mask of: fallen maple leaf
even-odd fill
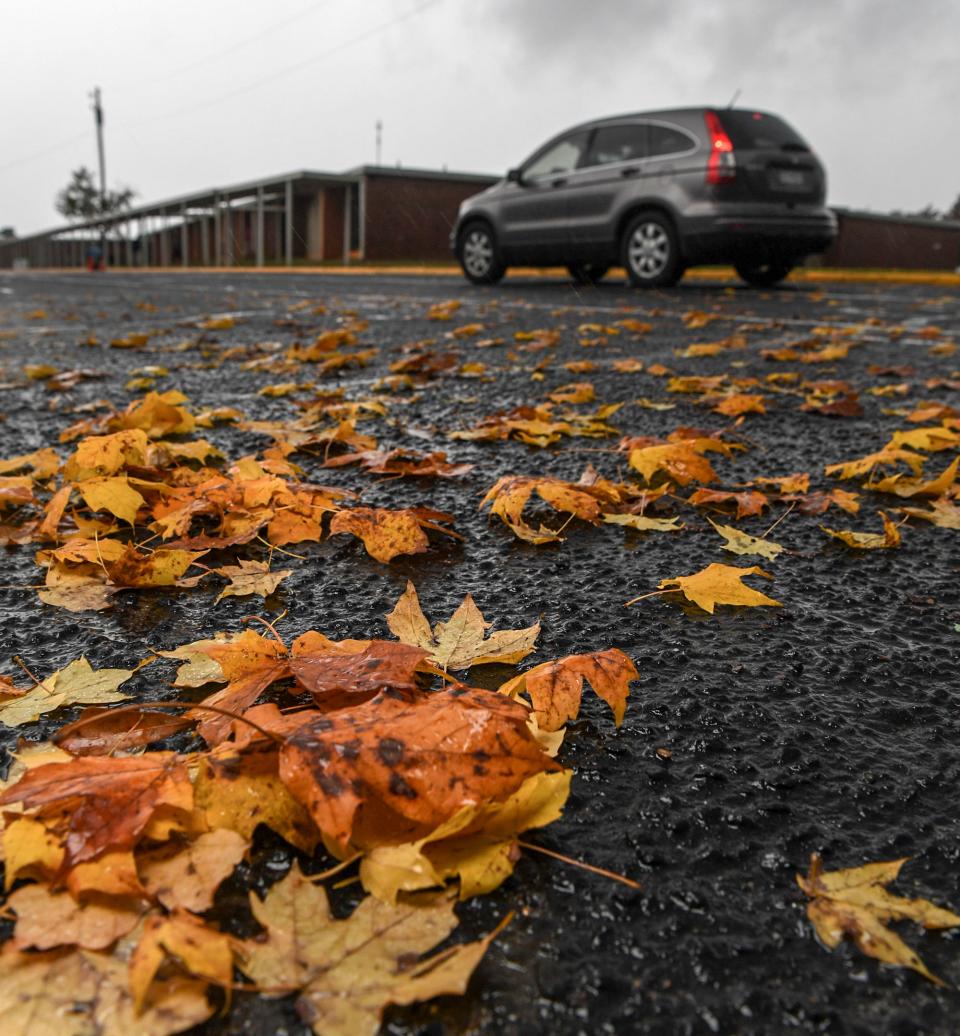
[[[487,623],[469,593],[446,623],[437,623],[432,631],[423,613],[416,590],[412,582],[408,581],[405,591],[387,617],[388,629],[403,643],[422,648],[429,653],[427,657],[443,669],[464,670],[472,666],[495,662],[509,664],[519,662],[533,651],[540,631],[540,622],[526,629],[499,631],[486,636],[486,631],[493,623]]]
[[[357,651],[346,650],[334,643],[320,651],[298,644],[290,661],[290,670],[299,685],[311,692],[316,703],[325,711],[356,705],[387,689],[399,696],[413,697],[419,689],[415,674],[427,656],[426,650],[406,644],[383,640],[366,641]]]
[[[424,836],[468,804],[505,799],[534,773],[554,771],[561,768],[543,752],[527,726],[527,709],[499,694],[473,688],[457,687],[407,701],[389,690],[361,705],[320,716],[288,717],[292,728],[280,750],[280,776],[295,798],[306,806],[326,839],[346,852],[351,843],[362,848],[407,841]]]
[[[229,580],[229,584],[223,588],[214,603],[230,596],[247,596],[255,594],[267,597],[275,591],[280,582],[293,574],[293,569],[270,571],[269,562],[239,559],[237,566],[225,566],[211,570]]]
[[[419,958],[443,940],[458,926],[450,897],[391,905],[372,897],[365,898],[350,916],[340,921],[333,917],[325,890],[302,876],[296,862],[287,876],[271,888],[262,902],[251,893],[251,908],[266,935],[238,943],[239,967],[261,986],[300,989],[297,1011],[319,1036],[376,1036],[384,1009],[391,1004],[407,1004],[445,994],[463,994],[471,974],[494,936],[451,948],[425,960]]]
[[[17,913],[17,920],[12,943],[12,948],[45,950],[64,945],[74,945],[87,949],[107,949],[119,938],[133,930],[145,909],[134,902],[112,902],[104,898],[100,901],[79,904],[69,892],[51,892],[47,886],[32,884],[18,888],[7,897],[7,905]]]
[[[600,519],[603,506],[620,503],[625,495],[612,483],[592,485],[587,482],[573,483],[548,477],[503,476],[494,484],[481,501],[480,510],[489,504],[492,513],[501,519],[518,538],[536,544],[554,542],[561,539],[560,533],[541,524],[538,531],[523,520],[522,513],[534,492],[554,509],[595,525]]]
[[[713,615],[716,604],[726,604],[742,606],[781,606],[781,603],[742,583],[744,576],[755,574],[768,579],[774,578],[758,566],[741,567],[712,563],[705,568],[691,576],[662,579],[658,585],[661,590],[676,590],[681,592],[686,598]],[[636,598],[626,603],[630,605],[641,598]]]
[[[230,937],[205,925],[187,911],[179,910],[167,917],[153,916],[148,917],[141,936],[130,957],[129,966],[129,983],[136,1010],[140,1011],[146,1001],[156,973],[168,958],[176,959],[193,975],[226,987],[230,985],[233,977],[233,955]]]
[[[376,508],[352,508],[338,512],[331,521],[329,534],[349,533],[361,539],[368,553],[376,560],[387,564],[397,555],[422,553],[429,548],[429,542],[424,529],[436,531],[457,539],[463,539],[458,533],[438,523],[452,523],[453,517],[446,513],[426,508],[411,508],[396,510]]]
[[[824,873],[819,855],[813,853],[808,874],[796,876],[798,884],[810,898],[807,913],[820,939],[830,949],[834,949],[845,936],[851,938],[862,952],[885,963],[911,968],[939,986],[946,984],[927,969],[919,955],[886,926],[889,921],[913,920],[929,930],[960,926],[960,915],[939,907],[925,899],[910,899],[891,894],[885,887],[897,877],[902,866],[908,858],[869,864],[860,867]]]
[[[231,743],[225,743],[204,756],[200,762],[194,784],[194,811],[205,826],[214,829],[228,829],[249,842],[259,824],[264,824],[302,852],[311,853],[319,839],[319,834],[307,811],[290,793],[280,779],[278,755],[275,744],[257,745],[241,752]],[[258,715],[260,709],[271,708],[266,706],[251,710],[250,716]]]
[[[0,795],[0,806],[18,802],[28,809],[40,806],[40,818],[46,808],[69,810],[63,820],[66,827],[65,845],[69,862],[75,864],[94,858],[107,849],[129,848],[134,845],[155,811],[162,804],[189,810],[192,803],[192,791],[183,758],[171,752],[152,752],[140,757],[108,758],[78,758],[66,765],[51,763],[31,769],[15,784]]]
[[[725,541],[722,549],[740,555],[756,555],[772,560],[776,558],[784,549],[780,544],[758,537],[753,536],[734,527],[725,525],[720,525],[707,518],[714,529],[722,536]]]
[[[166,1036],[186,1030],[205,1021],[214,1011],[205,994],[205,983],[172,976],[163,983],[154,985],[146,1001],[137,1013],[128,985],[128,968],[126,962],[105,953],[61,950],[42,953],[9,953],[4,955],[0,976],[0,1016],[3,1020],[5,1036],[132,1036]]]
[[[174,842],[138,855],[137,866],[144,888],[169,910],[182,909],[200,913],[210,909],[217,888],[232,872],[244,856],[250,842],[235,830],[216,829],[199,835],[194,841],[184,843]]]
[[[556,731],[579,714],[584,680],[611,707],[617,727],[622,723],[630,683],[640,677],[630,657],[618,649],[610,648],[603,651],[587,654],[573,655],[541,664],[513,678],[498,688],[499,693],[514,697],[525,692],[532,702],[537,724],[544,731]]]
[[[603,523],[620,525],[642,532],[654,531],[659,532],[680,532],[686,527],[679,523],[679,517],[661,518],[649,517],[644,515],[629,513],[606,514],[606,512],[603,516]]]
[[[739,492],[715,490],[701,488],[692,493],[688,498],[687,502],[694,506],[716,505],[721,506],[732,503],[736,505],[736,518],[760,515],[765,507],[769,506],[769,500],[766,495],[756,490],[748,490]]]
[[[528,778],[521,787],[504,801],[467,806],[420,841],[394,846],[375,847],[361,859],[360,878],[366,890],[386,902],[395,903],[400,894],[438,886],[455,877],[459,880],[459,898],[463,900],[492,891],[511,875],[519,855],[518,835],[527,830],[546,826],[560,817],[568,796],[572,771],[566,770],[559,773],[544,773]]]
[[[901,510],[909,516],[926,520],[940,527],[960,530],[960,508],[945,498],[941,498],[931,502],[929,510],[923,510],[916,508],[905,507]]]
[[[884,512],[880,511],[883,527],[883,533],[867,533],[848,530],[834,530],[822,525],[821,529],[830,536],[840,540],[852,548],[863,550],[894,548],[899,546],[901,542],[901,536],[898,526],[892,522]]]
[[[30,690],[9,701],[0,704],[0,724],[12,727],[35,721],[39,716],[64,706],[76,704],[103,704],[119,702],[129,697],[117,689],[133,675],[133,670],[115,669],[93,670],[86,658],[82,656],[51,675]]]

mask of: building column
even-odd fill
[[[181,265],[184,267],[191,265],[189,259],[189,239],[187,223],[187,212],[185,204],[181,204],[181,225],[180,230],[181,252]]]
[[[285,182],[284,203],[284,238],[285,262],[287,266],[292,266],[293,262],[294,203],[293,194],[293,182],[289,180]]]
[[[255,237],[255,263],[258,268],[264,266],[264,199],[262,186],[258,186],[256,197],[255,225],[254,229]]]
[[[346,183],[344,187],[344,212],[343,235],[343,261],[344,265],[349,265],[350,261],[350,253],[352,245],[351,238],[351,216],[352,184]]]
[[[366,208],[367,178],[362,174],[358,186],[358,241],[357,245],[360,255],[361,261],[365,261],[366,257]]]

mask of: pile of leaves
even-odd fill
[[[469,594],[447,621],[430,625],[411,582],[386,619],[394,639],[333,639],[313,629],[286,643],[274,626],[211,635],[120,669],[95,669],[82,657],[42,679],[0,677],[0,724],[17,729],[66,709],[84,708],[49,741],[22,743],[0,793],[6,920],[13,926],[0,969],[0,1015],[11,1032],[39,1032],[37,1019],[72,1017],[78,1033],[180,1033],[228,1007],[233,993],[295,997],[300,1016],[319,1033],[374,1033],[386,1008],[462,991],[499,929],[471,942],[447,941],[458,925],[454,903],[499,888],[532,843],[522,837],[561,816],[573,773],[557,760],[567,724],[578,717],[585,683],[608,704],[619,727],[637,669],[616,646],[541,662],[499,681],[464,677],[474,666],[520,666],[535,650],[541,624],[493,632]],[[505,371],[546,379],[566,329],[542,328],[495,339],[478,320],[405,345],[370,392],[353,399],[316,381],[365,368],[380,356],[355,315],[315,334],[297,320],[327,308],[305,303],[281,322],[303,336],[290,348],[269,342],[202,353],[211,366],[235,361],[249,378],[276,377],[256,394],[294,409],[286,418],[253,421],[231,407],[196,412],[182,392],[152,388],[167,370],[154,364],[131,372],[139,399],[65,427],[57,443],[0,462],[0,538],[12,550],[36,550],[41,604],[78,613],[108,609],[120,593],[151,591],[269,597],[309,556],[292,551],[349,533],[382,565],[463,537],[455,526],[469,516],[422,505],[393,508],[365,506],[362,492],[309,481],[310,465],[367,479],[485,479],[483,465],[379,441],[367,429],[376,420],[394,436],[411,422],[392,416],[444,381],[489,378],[501,353]],[[498,520],[482,533],[518,550],[559,551],[570,536],[619,525],[627,538],[688,537],[719,557],[697,571],[655,579],[626,605],[659,598],[705,617],[725,608],[790,607],[763,591],[798,550],[788,520],[810,518],[823,551],[896,550],[912,521],[960,529],[960,413],[924,399],[895,413],[907,423],[861,458],[828,458],[815,470],[778,472],[769,453],[755,478],[741,478],[736,467],[754,448],[750,426],[792,406],[814,421],[856,420],[865,401],[908,396],[909,384],[853,385],[831,366],[854,358],[867,328],[828,327],[758,348],[748,327],[676,350],[676,359],[731,358],[729,372],[689,373],[624,355],[653,325],[628,318],[574,328],[576,343],[594,358],[568,361],[546,398],[418,434],[538,459],[589,450],[592,461],[576,482],[550,475],[538,461],[488,480],[472,502]],[[960,924],[952,912],[886,892],[903,860],[826,873],[817,858],[801,884],[815,930],[829,948],[848,936],[866,953],[939,981],[886,924],[912,918],[931,928]],[[230,922],[215,905],[244,869],[261,824],[285,843],[298,862]],[[567,380],[604,367],[665,397],[602,402],[591,382]],[[224,424],[272,443],[257,453],[230,455],[201,434]],[[24,374],[57,395],[100,375],[33,364]],[[659,418],[679,405],[709,413],[710,428]],[[431,306],[426,319],[446,326],[461,306],[454,300]],[[720,316],[691,310],[681,318],[688,332],[711,326]],[[109,348],[148,349],[152,335],[132,331]],[[628,434],[640,412],[658,414],[656,434]],[[752,351],[772,373],[750,378],[739,369]],[[232,316],[200,321],[203,333],[233,329]],[[176,660],[172,691],[153,675]],[[877,368],[872,377],[907,377],[903,368]],[[121,689],[137,675],[136,697]]]
[[[454,902],[494,890],[513,872],[523,832],[549,824],[561,814],[572,774],[554,759],[568,721],[576,718],[585,681],[608,702],[619,725],[636,668],[618,649],[542,662],[491,691],[469,686],[446,674],[486,663],[517,663],[533,652],[540,625],[487,635],[487,623],[469,595],[448,621],[430,628],[411,583],[387,619],[396,640],[334,640],[310,630],[287,646],[273,628],[194,642],[162,655],[180,662],[173,686],[192,689],[223,685],[195,702],[115,706],[134,670],[94,670],[81,658],[30,689],[5,686],[0,722],[19,725],[69,704],[89,705],[50,742],[22,748],[0,795],[7,916],[16,919],[0,978],[0,1014],[25,1033],[35,1014],[55,1016],[69,1007],[87,1031],[175,1033],[204,1020],[237,989],[275,996],[297,993],[297,1010],[317,1033],[374,1033],[385,1007],[462,991],[494,935],[437,949],[457,926]],[[261,823],[313,862],[328,857],[328,872],[305,876],[297,865],[261,899],[251,892],[250,912],[261,933],[243,939],[208,920],[218,889],[241,864]],[[352,866],[366,894],[347,918],[337,919],[322,881]],[[204,745],[173,751],[157,743],[189,732]]]

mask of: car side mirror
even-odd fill
[[[519,185],[523,185],[523,179],[521,170],[518,168],[512,168],[508,170],[506,178],[508,182],[515,183]]]

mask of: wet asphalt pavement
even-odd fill
[[[497,629],[544,623],[536,661],[616,646],[631,654],[641,674],[618,732],[604,703],[588,695],[559,756],[577,771],[565,816],[532,840],[643,882],[640,892],[530,853],[500,890],[459,908],[465,935],[487,931],[510,910],[517,914],[476,973],[466,996],[387,1014],[388,1033],[915,1034],[956,1033],[960,994],[868,960],[849,944],[829,953],[814,938],[794,876],[819,851],[828,869],[912,855],[893,891],[960,909],[960,686],[960,556],[956,532],[914,520],[898,549],[853,553],[818,527],[878,531],[877,508],[902,501],[865,494],[861,514],[787,515],[770,536],[788,550],[773,561],[725,555],[703,512],[673,501],[687,528],[662,536],[572,522],[561,545],[529,546],[476,509],[483,494],[502,474],[549,475],[575,481],[588,463],[612,480],[631,477],[614,439],[564,439],[553,447],[448,440],[445,434],[578,381],[592,381],[598,403],[624,403],[609,420],[624,435],[662,437],[681,425],[716,430],[732,423],[647,371],[619,373],[613,363],[632,357],[677,373],[761,378],[769,413],[750,414],[730,438],[750,448],[714,462],[724,489],[753,478],[810,472],[812,489],[859,488],[824,476],[823,466],[879,450],[920,400],[960,405],[960,332],[956,288],[808,283],[764,293],[720,282],[690,281],[666,292],[637,293],[617,283],[581,289],[559,280],[517,279],[483,290],[449,277],[113,273],[0,275],[0,408],[4,458],[49,445],[97,399],[120,409],[143,390],[126,388],[133,368],[164,366],[155,388],[183,390],[195,410],[230,405],[257,419],[292,420],[301,396],[258,396],[263,386],[294,380],[343,389],[346,399],[366,399],[409,344],[433,338],[430,352],[456,354],[451,368],[391,396],[387,416],[362,423],[382,446],[447,451],[449,460],[477,465],[463,480],[386,481],[350,468],[324,470],[317,457],[296,455],[309,480],[361,490],[366,506],[430,506],[452,513],[464,543],[433,539],[430,552],[379,565],[349,536],[291,548],[306,557],[266,604],[229,598],[214,606],[215,590],[122,592],[110,611],[75,615],[39,604],[33,591],[8,588],[39,582],[33,547],[7,547],[1,598],[4,673],[15,675],[14,653],[42,677],[84,653],[95,667],[131,665],[149,652],[240,627],[243,615],[289,612],[280,629],[290,638],[311,627],[334,637],[388,636],[383,618],[411,579],[431,620],[446,619],[468,590]],[[656,596],[625,610],[624,601],[713,562],[764,566],[774,581],[753,580],[784,607],[701,611]],[[316,377],[307,364],[291,377],[248,365],[355,319],[369,321],[355,348],[379,350],[369,366]],[[798,372],[801,380],[845,380],[861,394],[862,417],[831,417],[798,410],[803,397],[770,389],[773,372]],[[290,1002],[238,997],[230,1014],[204,1025],[203,1033],[304,1033]],[[248,866],[223,887],[216,903],[226,927],[247,893],[282,876],[291,858],[282,844],[264,833]],[[960,931],[928,932],[907,924],[899,931],[951,987],[960,986]],[[849,329],[847,358],[818,364],[765,360],[759,353],[808,340],[817,328]],[[53,391],[22,373],[32,362],[97,373],[68,391]],[[205,435],[232,457],[262,450],[269,439],[221,425]],[[678,357],[689,344],[719,340],[743,334],[747,347],[707,357]],[[514,333],[559,329],[558,345],[524,352]],[[787,509],[777,502],[764,515],[735,523],[759,536]],[[141,350],[110,349],[108,341],[138,331],[157,332]],[[38,740],[76,714],[64,710],[19,734]],[[154,665],[136,678],[145,697],[167,695]],[[462,303],[448,323],[427,319],[429,305],[455,299]],[[224,313],[237,318],[233,330],[202,331],[197,323]],[[603,331],[623,318],[651,323],[645,334]],[[495,687],[511,670],[489,666],[471,679]],[[932,476],[956,453],[932,454],[925,471]],[[899,383],[907,392],[871,395],[868,388]],[[452,337],[455,327],[483,324],[474,337]],[[586,373],[563,364],[594,363]]]

